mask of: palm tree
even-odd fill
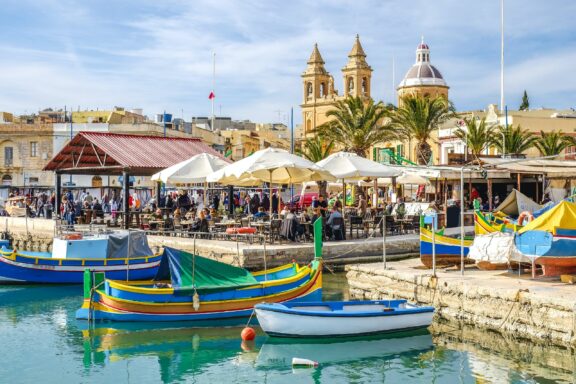
[[[506,150],[506,154],[521,154],[536,144],[537,137],[528,130],[523,130],[520,125],[516,126],[510,125],[507,129],[503,126],[499,126],[491,140],[491,145],[495,146],[502,154]]]
[[[297,154],[315,163],[324,159],[329,156],[332,152],[334,148],[334,142],[327,140],[321,135],[317,135],[312,138],[307,138],[303,144],[303,148],[296,150]],[[319,189],[319,194],[327,198],[327,181],[316,181]]]
[[[416,157],[418,164],[428,164],[432,156],[431,145],[427,142],[430,140],[432,132],[439,128],[441,125],[454,116],[454,107],[449,101],[442,97],[433,98],[409,95],[402,98],[398,109],[391,113],[391,125],[401,137],[407,140],[413,139],[417,140]]]
[[[474,158],[478,160],[478,157],[486,148],[490,143],[494,134],[495,126],[486,124],[486,118],[482,118],[479,122],[473,117],[469,119],[465,118],[463,119],[466,127],[466,130],[459,128],[454,132],[455,136],[462,140],[467,145],[467,150],[470,149]]]
[[[386,125],[382,124],[388,112],[387,108],[381,101],[375,104],[373,100],[366,101],[359,97],[349,97],[344,100],[336,102],[335,108],[327,112],[325,116],[334,118],[335,119],[319,127],[320,131],[324,137],[343,149],[343,150],[355,153],[365,158],[370,147],[377,143],[391,140],[394,136],[393,131]]]
[[[553,131],[546,133],[540,130],[540,137],[538,137],[534,144],[539,151],[542,156],[552,156],[557,155],[569,146],[572,146],[574,142],[573,138],[569,136],[565,136],[565,134],[561,131]]]

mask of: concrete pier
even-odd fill
[[[472,269],[466,270],[463,277],[458,270],[439,270],[435,279],[431,274],[431,270],[423,269],[418,258],[389,263],[386,271],[381,263],[346,265],[348,283],[351,297],[359,299],[372,299],[403,298],[416,302],[435,306],[437,316],[448,321],[466,324],[538,342],[546,342],[564,346],[576,346],[576,288],[558,281],[544,280],[532,280],[524,274],[522,278],[502,271],[483,271]]]

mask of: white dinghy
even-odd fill
[[[382,300],[374,301],[286,303],[267,303],[255,305],[255,312],[261,327],[269,336],[284,337],[353,337],[408,330],[427,327],[431,324],[434,311],[433,307],[410,304],[405,300]]]

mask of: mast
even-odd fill
[[[213,52],[213,70],[212,89],[211,105],[212,115],[212,125],[211,127],[214,132],[215,126],[215,113],[214,106],[215,92],[214,94],[215,86],[215,60],[216,54],[217,53]]]

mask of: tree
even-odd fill
[[[520,111],[525,111],[529,110],[529,99],[526,90],[524,90],[524,91],[521,104],[519,108]]]
[[[488,125],[486,122],[486,118],[482,118],[479,122],[473,117],[468,119],[464,118],[466,129],[460,128],[457,129],[454,134],[466,144],[467,150],[470,149],[474,158],[478,159],[478,157],[490,143],[494,134],[495,129],[495,125]]]
[[[393,132],[384,122],[384,118],[388,115],[388,108],[381,102],[375,104],[373,100],[366,101],[359,97],[349,97],[344,100],[336,102],[334,109],[330,110],[326,113],[326,117],[333,117],[334,119],[319,127],[319,130],[324,137],[343,149],[342,150],[355,153],[365,158],[370,147],[377,143],[392,140],[395,136]]]
[[[510,125],[507,130],[505,126],[499,126],[491,140],[491,144],[498,149],[501,153],[510,154],[521,154],[536,144],[537,137],[528,130],[523,130],[519,125],[515,127]],[[504,147],[503,144],[503,137],[504,139]]]
[[[432,156],[431,145],[427,142],[430,140],[432,132],[438,129],[441,125],[454,116],[454,107],[449,101],[442,97],[433,98],[409,95],[402,98],[399,108],[398,108],[390,114],[391,126],[397,133],[402,138],[406,140],[413,139],[417,140],[416,155],[416,160],[418,164],[428,164]]]
[[[557,155],[569,146],[573,145],[573,138],[565,135],[562,131],[554,131],[546,133],[540,130],[540,135],[535,142],[535,146],[539,151],[542,156],[552,156]]]
[[[296,151],[298,155],[299,155],[315,163],[324,159],[329,156],[332,152],[334,148],[334,142],[327,140],[321,135],[317,135],[312,138],[307,138],[303,144],[303,148]],[[319,195],[327,197],[327,181],[316,181],[319,189]]]

